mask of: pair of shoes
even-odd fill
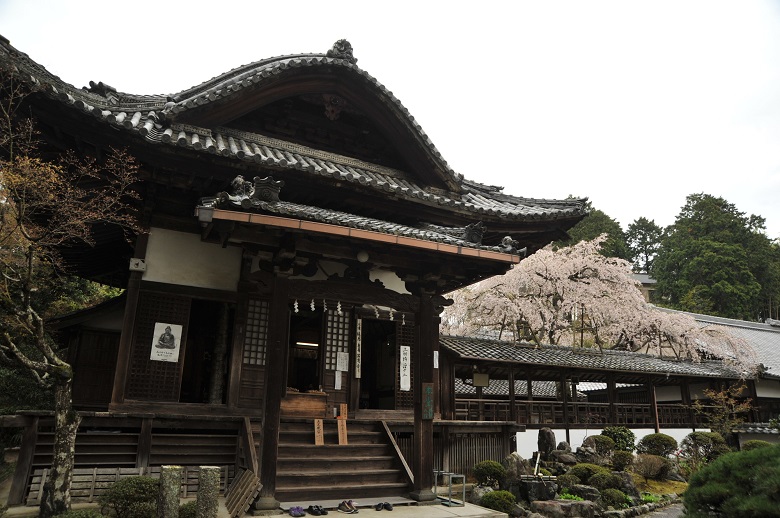
[[[351,500],[347,501],[343,501],[339,504],[338,509],[339,512],[347,514],[355,514],[359,512],[355,505],[355,503]]]
[[[310,515],[316,516],[327,515],[328,511],[317,505],[310,505],[307,510]]]
[[[302,517],[306,514],[302,507],[298,506],[294,506],[289,509],[289,512],[290,516],[295,517]]]
[[[380,502],[375,505],[374,508],[377,511],[385,510],[392,511],[393,509],[393,505],[388,502]]]

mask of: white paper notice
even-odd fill
[[[400,391],[411,391],[411,375],[410,352],[410,346],[400,346],[400,363],[399,367],[400,371]]]
[[[438,369],[439,367],[439,351],[433,351],[433,365],[434,369]]]
[[[356,341],[355,364],[355,372],[354,374],[357,379],[361,378],[362,362],[362,319],[357,319],[356,324]]]
[[[335,371],[335,378],[334,389],[336,390],[340,390],[342,386],[342,372],[340,371]]]
[[[180,343],[183,329],[181,325],[162,323],[155,323],[150,359],[156,361],[177,362],[179,357]]]
[[[338,352],[337,355],[336,371],[348,371],[349,361],[349,352]]]

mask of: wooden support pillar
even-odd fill
[[[758,403],[758,399],[756,383],[756,379],[749,379],[745,381],[747,389],[747,394],[742,394],[743,399],[746,397],[751,399],[751,405],[749,413],[750,422],[763,422],[761,409]]]
[[[122,329],[119,343],[111,402],[112,405],[122,403],[125,397],[125,391],[129,368],[138,302],[140,295],[140,288],[143,271],[131,271],[129,277],[126,293],[126,298]],[[137,238],[133,258],[144,259],[148,242],[148,234],[140,234]]]
[[[533,423],[533,402],[534,398],[533,397],[532,372],[532,368],[529,366],[527,369],[526,374],[527,392],[526,417],[527,423]],[[537,417],[537,424],[540,420]]]
[[[610,375],[607,379],[607,388],[608,406],[609,404],[608,413],[608,426],[618,426],[617,420],[616,405],[616,384],[614,376]]]
[[[414,390],[414,446],[415,456],[413,465],[414,483],[411,498],[420,502],[432,502],[436,500],[435,494],[431,491],[433,484],[433,411],[435,395],[433,391],[434,384],[433,351],[438,350],[440,311],[436,311],[430,296],[423,293],[420,298],[420,307],[419,318],[416,324],[418,331],[418,341],[416,345]]]
[[[233,337],[232,350],[230,356],[230,364],[228,367],[228,383],[227,406],[232,409],[237,407],[240,393],[240,382],[243,365],[243,351],[249,302],[248,292],[251,284],[245,279],[248,277],[251,264],[251,257],[244,257],[242,261],[242,266],[241,279],[238,284],[237,291],[238,293],[237,302],[233,325]]]
[[[647,384],[647,388],[649,397],[650,405],[651,417],[654,425],[655,433],[660,433],[660,426],[658,413],[657,400],[655,386],[651,378],[648,377]]]
[[[289,342],[288,338],[289,318],[288,296],[289,286],[289,278],[282,276],[274,276],[273,291],[269,309],[269,324],[267,341],[268,347],[267,351],[262,451],[260,465],[262,488],[254,507],[259,510],[270,510],[278,508],[279,502],[275,499],[276,477],[280,424],[280,415],[281,399],[285,396]]]
[[[27,485],[27,481],[30,475],[37,438],[39,419],[36,415],[27,419],[24,430],[13,479],[11,485],[8,496],[7,505],[18,505],[23,503]]]
[[[483,387],[477,385],[476,390],[476,396],[478,400],[478,420],[481,422],[485,420],[484,410],[483,393]]]
[[[570,429],[568,407],[569,398],[568,395],[568,389],[566,379],[566,372],[562,370],[560,378],[561,388],[563,403],[563,416],[566,438],[567,443],[571,444],[570,439]]]
[[[509,411],[509,420],[516,423],[518,418],[517,415],[516,401],[514,368],[511,364],[508,369],[509,401],[510,406]]]
[[[136,467],[148,467],[150,458],[152,438],[153,418],[143,418],[142,420],[140,432],[138,440],[137,450]]]

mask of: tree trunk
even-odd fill
[[[48,518],[70,510],[71,498],[70,492],[74,465],[76,433],[82,418],[73,410],[72,401],[72,376],[64,376],[57,379],[55,386],[55,428],[52,465],[45,487],[40,507],[39,518]]]

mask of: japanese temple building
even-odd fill
[[[340,40],[327,53],[287,55],[246,64],[184,91],[168,95],[132,95],[98,82],[81,89],[66,83],[0,38],[0,63],[36,90],[26,101],[49,152],[72,151],[101,159],[110,147],[125,148],[140,161],[139,209],[146,232],[127,245],[120,230],[99,229],[95,248],[67,250],[66,259],[80,276],[127,289],[122,298],[59,323],[74,369],[74,404],[84,417],[76,448],[76,467],[144,469],[167,464],[225,466],[225,485],[242,469],[257,474],[262,486],[254,508],[271,509],[305,491],[308,498],[346,498],[402,494],[422,502],[432,500],[433,468],[448,463],[447,450],[487,443],[497,455],[509,453],[515,433],[524,427],[517,420],[487,421],[455,419],[450,382],[443,391],[438,319],[450,291],[502,273],[539,248],[561,237],[586,214],[584,199],[549,200],[517,197],[454,173],[400,101],[358,65],[348,41]],[[32,411],[23,416],[25,434],[9,503],[17,504],[34,497],[34,476],[51,462],[52,416]],[[315,445],[317,419],[323,419],[324,445]],[[475,150],[488,137],[472,128]]]

